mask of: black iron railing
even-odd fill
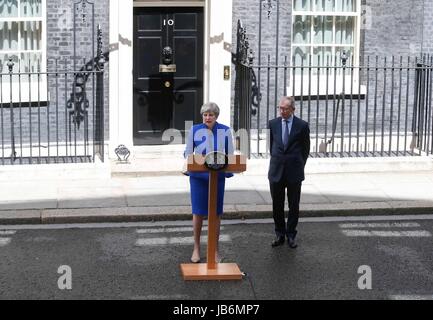
[[[253,157],[267,157],[269,152],[267,126],[269,120],[279,116],[277,108],[280,97],[287,95],[294,96],[296,101],[296,116],[309,122],[311,134],[311,157],[359,157],[431,155],[433,148],[433,119],[432,115],[433,57],[427,56],[416,58],[393,57],[389,59],[376,57],[365,57],[357,61],[345,54],[312,64],[312,57],[307,56],[297,65],[285,56],[283,65],[272,64],[269,55],[264,65],[253,65],[251,59],[246,63],[241,58],[249,50],[244,28],[238,23],[238,48],[236,62],[236,75],[234,113],[236,130],[243,129],[248,130],[249,142],[249,155]]]

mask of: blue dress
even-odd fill
[[[212,151],[219,151],[228,154],[233,154],[233,145],[232,136],[230,128],[220,123],[216,122],[211,132],[205,124],[197,124],[192,127],[187,138],[186,149],[184,153],[185,158],[192,153],[205,155]],[[209,173],[210,172],[188,172],[190,179],[190,190],[192,209],[192,214],[207,216],[208,212]],[[225,178],[234,176],[232,173],[218,172],[218,179],[217,212],[220,216],[223,212],[223,208],[225,184]]]

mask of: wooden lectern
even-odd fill
[[[205,156],[201,155],[190,155],[188,158],[187,170],[190,172],[200,172],[209,171],[209,185],[208,220],[208,235],[207,258],[207,263],[195,263],[181,264],[181,269],[184,280],[242,280],[242,273],[236,263],[216,263],[215,259],[216,249],[216,234],[217,234],[215,222],[217,217],[217,201],[218,179],[218,171],[209,169],[205,164]],[[227,155],[228,165],[221,171],[236,173],[246,171],[246,157],[241,155]]]

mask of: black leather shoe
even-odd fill
[[[285,240],[286,239],[282,236],[277,237],[274,241],[273,239],[273,242],[271,244],[272,247],[276,247],[281,245],[284,244]]]
[[[297,244],[294,238],[290,238],[289,236],[288,240],[288,243],[289,247],[293,249],[297,247]]]

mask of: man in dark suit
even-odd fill
[[[272,248],[284,244],[286,236],[290,248],[296,248],[297,244],[295,240],[299,215],[299,207],[301,192],[301,186],[304,179],[304,168],[309,155],[310,143],[310,132],[308,123],[295,116],[294,117],[295,105],[295,101],[293,97],[282,97],[278,107],[281,116],[275,119],[269,121],[268,125],[270,140],[270,162],[268,176],[273,204],[273,216],[275,224],[276,239],[272,243]],[[287,189],[289,211],[286,225],[285,221],[284,207],[285,201],[285,193]]]

